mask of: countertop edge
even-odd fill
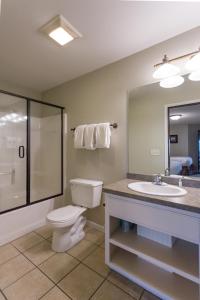
[[[156,198],[148,197],[146,194],[145,196],[136,194],[132,194],[121,191],[111,189],[107,188],[103,188],[103,193],[106,193],[121,196],[138,200],[145,202],[156,204],[169,207],[187,211],[195,213],[200,213],[200,208],[194,207],[195,206],[190,206],[185,204],[181,204],[165,200],[164,202],[161,200]]]

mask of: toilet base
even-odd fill
[[[84,227],[86,223],[86,218],[81,216],[82,217],[79,217],[73,226],[65,228],[55,228],[53,233],[52,246],[52,250],[56,252],[64,252],[70,249],[71,248],[85,237],[85,233],[83,230]]]

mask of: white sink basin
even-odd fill
[[[162,183],[162,185],[156,185],[150,182],[134,182],[129,184],[128,183],[128,188],[134,191],[146,194],[158,196],[175,197],[177,197],[182,196],[187,194],[187,191],[184,189],[173,185],[165,184],[167,183]]]

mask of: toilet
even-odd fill
[[[48,223],[52,226],[53,230],[52,249],[56,252],[64,252],[72,247],[77,243],[84,238],[85,234],[84,229],[86,222],[86,218],[82,215],[88,208],[92,208],[96,207],[100,205],[102,189],[103,182],[101,181],[82,179],[79,178],[70,180],[70,184],[72,199],[72,203],[75,205],[70,205],[56,209],[52,211],[48,214],[46,218]]]

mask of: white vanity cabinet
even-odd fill
[[[200,252],[199,248],[200,242],[200,214],[143,201],[132,198],[115,195],[105,192],[105,240],[106,264],[112,269],[118,272],[133,281],[162,299],[196,300],[200,300]],[[141,225],[153,230],[175,237],[176,241],[171,248],[149,239],[138,235],[136,229],[137,225]],[[123,232],[120,226],[120,219],[134,223],[134,227],[127,232]]]

